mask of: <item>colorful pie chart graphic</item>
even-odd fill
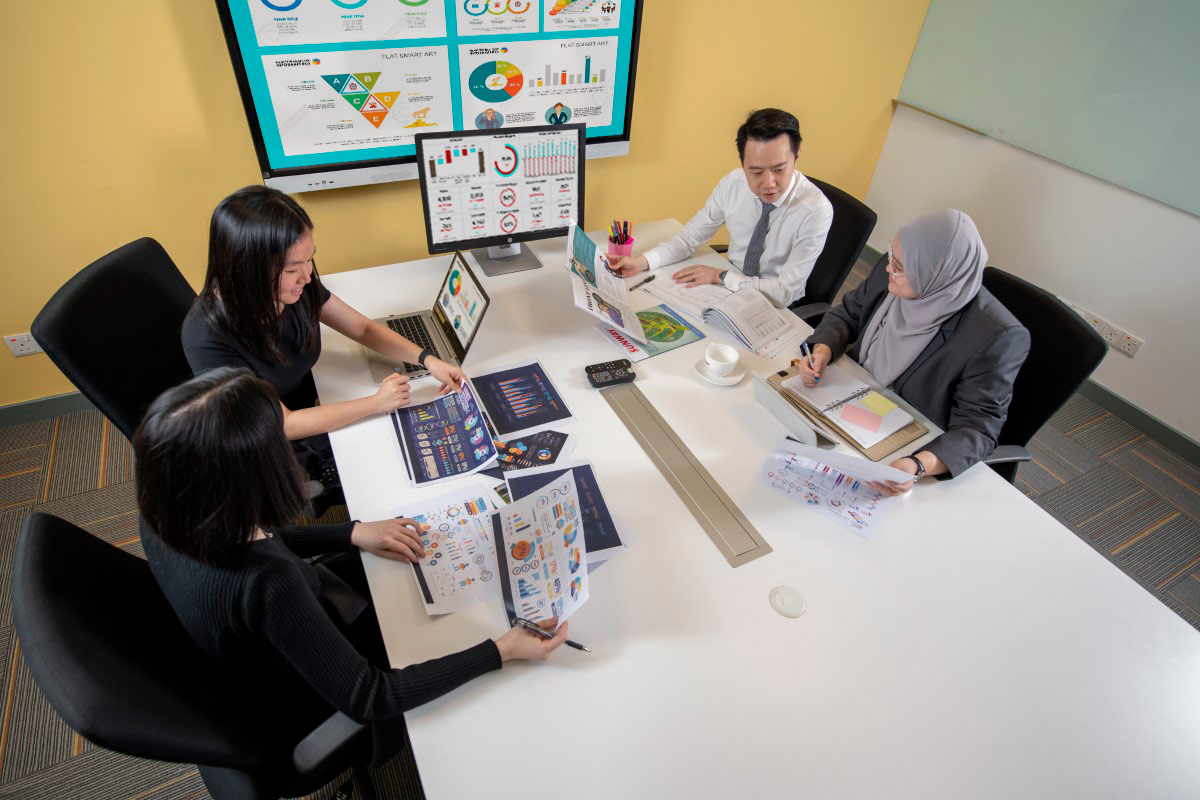
[[[471,72],[468,79],[468,88],[475,97],[484,103],[497,103],[506,101],[518,94],[523,85],[523,75],[515,65],[505,61],[491,61],[482,63]]]
[[[517,169],[519,162],[519,157],[518,152],[514,146],[510,144],[506,144],[500,149],[499,153],[493,163],[494,168],[498,174],[506,177],[512,175]]]
[[[461,290],[461,273],[457,270],[452,270],[449,281],[449,288],[451,296],[457,296]]]

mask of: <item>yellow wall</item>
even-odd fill
[[[99,256],[144,234],[158,238],[195,287],[203,280],[207,218],[217,201],[235,188],[260,180],[247,125],[212,0],[141,0],[137,2],[58,1],[14,3],[0,37],[10,100],[0,134],[4,187],[0,199],[4,252],[0,257],[0,333],[24,332],[46,300],[67,278]],[[799,168],[864,198],[890,122],[891,109],[930,0],[705,0],[646,0],[630,156],[587,162],[586,224],[596,229],[614,215],[632,219],[687,218],[700,206],[718,177],[738,164],[732,137],[748,109],[775,104],[798,115],[805,140]],[[417,182],[397,184],[313,193],[300,198],[316,223],[321,268],[326,273],[426,256]],[[73,391],[73,387],[42,354],[17,359],[0,349],[0,405]]]

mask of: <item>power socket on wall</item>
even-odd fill
[[[1130,357],[1135,357],[1145,342],[1141,339],[1086,309],[1068,301],[1068,305],[1097,331],[1111,347]]]
[[[29,333],[7,335],[4,337],[7,344],[14,356],[22,356],[44,352]]]

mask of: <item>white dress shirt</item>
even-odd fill
[[[689,258],[698,247],[706,243],[724,223],[731,236],[727,258],[736,269],[728,272],[723,284],[734,291],[748,284],[754,286],[777,306],[785,307],[802,298],[812,267],[823,248],[833,217],[832,206],[822,192],[798,171],[794,171],[791,182],[769,217],[769,226],[759,264],[759,277],[748,277],[740,272],[750,240],[761,215],[763,203],[750,189],[742,168],[736,168],[720,180],[703,208],[673,237],[645,252],[651,270]]]

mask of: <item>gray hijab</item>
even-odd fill
[[[905,371],[927,346],[947,319],[968,304],[978,294],[987,260],[987,251],[971,218],[961,211],[946,209],[918,217],[900,228],[900,261],[916,298],[906,300],[888,292],[866,325],[860,349],[860,361],[882,386],[888,387]]]

